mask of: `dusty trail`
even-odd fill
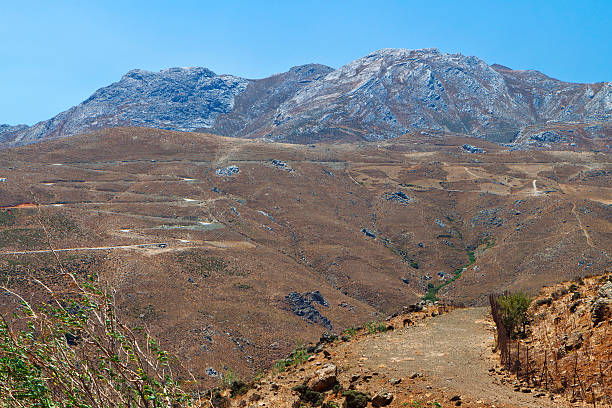
[[[540,193],[537,188],[536,182],[538,181],[535,178],[532,182],[533,190],[533,195],[539,195]]]
[[[481,177],[474,173],[470,170],[469,169],[468,167],[464,166],[464,168],[467,174],[471,175],[472,176],[477,179],[481,178]]]
[[[367,337],[354,346],[351,358],[362,363],[363,367],[375,371],[384,371],[391,377],[409,377],[412,373],[421,372],[426,380],[435,388],[451,391],[495,404],[504,404],[523,407],[559,407],[561,403],[543,398],[537,398],[532,394],[517,393],[510,386],[501,384],[487,371],[496,364],[492,358],[493,330],[487,320],[488,308],[470,308],[456,310],[431,319],[424,323],[398,330]]]
[[[112,250],[115,249],[136,249],[162,247],[168,244],[164,242],[158,242],[156,243],[147,243],[128,245],[107,246],[95,247],[86,247],[64,248],[55,249],[33,250],[12,251],[6,252],[0,252],[0,255],[12,255],[29,254],[46,253],[57,252],[80,251]]]
[[[573,203],[573,207],[571,211],[574,215],[577,220],[578,224],[580,228],[583,232],[585,236],[587,244],[594,249],[595,247],[592,242],[591,238],[588,232],[584,226],[583,225],[577,212],[576,211],[576,205],[577,204]]]

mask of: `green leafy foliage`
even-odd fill
[[[349,337],[350,338],[355,336],[358,332],[358,330],[352,327],[351,328],[347,328],[343,333],[344,335]]]
[[[452,277],[444,282],[438,285],[434,285],[433,283],[428,283],[426,293],[422,299],[426,301],[434,301],[438,300],[437,295],[440,289],[441,289],[460,278],[464,270],[472,265],[476,262],[475,254],[473,250],[467,250],[469,261],[466,265],[455,270]]]
[[[0,407],[80,408],[117,407],[159,408],[191,403],[192,397],[181,389],[177,379],[183,370],[178,362],[162,349],[155,339],[139,330],[132,330],[120,321],[117,316],[113,292],[105,289],[94,280],[80,282],[72,275],[66,275],[72,281],[74,292],[60,296],[49,289],[50,301],[35,309],[24,301],[21,310],[10,322],[3,316],[0,320]]]
[[[511,294],[505,295],[498,298],[497,301],[500,307],[502,321],[506,329],[507,333],[511,338],[515,338],[525,333],[525,325],[527,321],[527,311],[531,302],[530,296],[522,292],[517,292]]]

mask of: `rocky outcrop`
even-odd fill
[[[592,321],[596,325],[612,315],[612,282],[608,281],[599,288],[597,295],[591,307]]]
[[[277,74],[265,79],[250,81],[244,91],[235,97],[233,111],[219,115],[209,132],[236,137],[268,137],[269,130],[274,123],[274,118],[280,105],[294,96],[301,88],[321,79],[329,73],[334,71],[333,68],[317,64],[309,64],[291,68],[288,72]]]
[[[175,130],[203,130],[221,135],[306,143],[319,140],[373,140],[391,138],[416,129],[428,129],[466,134],[498,142],[509,142],[519,138],[524,145],[562,142],[568,138],[549,129],[522,130],[536,124],[585,122],[581,137],[600,137],[612,119],[612,83],[576,84],[556,80],[536,71],[515,70],[499,65],[489,65],[476,57],[443,53],[435,49],[408,50],[404,49],[382,49],[334,70],[324,65],[312,64],[295,67],[286,72],[258,80],[249,80],[229,75],[218,75],[205,68],[171,68],[156,73],[142,70],[131,70],[117,82],[97,91],[84,102],[50,119],[29,127],[0,127],[0,144],[6,147],[77,134],[101,128],[120,126],[142,126]]]
[[[377,393],[376,393],[372,399],[372,406],[375,407],[383,407],[388,405],[392,402],[394,395],[391,393],[383,390]]]
[[[279,107],[274,122],[273,134],[284,134],[285,139],[298,140],[319,134],[328,137],[382,139],[395,136],[413,129],[427,128],[475,135],[495,141],[511,141],[523,126],[550,120],[610,120],[612,113],[612,84],[570,84],[550,78],[536,71],[516,71],[498,65],[490,66],[476,57],[442,53],[435,49],[412,50],[396,49],[383,49],[348,64],[303,88],[293,97]]]
[[[0,147],[4,143],[8,142],[15,138],[15,136],[21,132],[24,132],[28,130],[28,125],[18,125],[14,126],[3,124],[0,127]]]
[[[329,307],[328,303],[318,291],[313,292],[308,292],[302,295],[302,294],[295,292],[291,292],[285,297],[290,306],[293,313],[312,323],[319,324],[331,330],[333,327],[329,319],[322,315],[312,303],[315,303],[325,307]]]

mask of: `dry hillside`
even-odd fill
[[[55,247],[64,269],[80,274],[96,273],[116,289],[121,313],[130,323],[147,326],[167,348],[181,356],[203,382],[216,383],[214,373],[229,368],[247,376],[271,365],[303,342],[315,341],[323,331],[337,332],[397,311],[427,295],[454,304],[483,305],[489,292],[523,289],[535,294],[541,287],[579,276],[602,273],[609,267],[612,237],[610,159],[607,153],[588,151],[516,151],[490,142],[437,132],[412,133],[389,141],[365,143],[296,145],[140,128],[118,128],[1,151],[0,216],[0,279],[34,299],[39,292],[31,277],[41,277],[61,288],[56,259],[48,250]],[[10,311],[14,304],[9,296],[1,295],[2,310]]]

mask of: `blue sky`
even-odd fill
[[[405,48],[435,47],[445,52],[477,56],[489,63],[498,63],[517,69],[536,69],[559,79],[575,82],[612,81],[612,1],[515,0],[511,1],[328,1],[155,1],[106,0],[102,1],[0,1],[0,123],[34,123],[48,118],[82,101],[98,88],[118,80],[124,72],[134,68],[156,70],[176,66],[205,66],[218,73],[229,73],[250,78],[258,78],[286,70],[292,66],[312,62],[338,67],[377,49],[390,47]]]

